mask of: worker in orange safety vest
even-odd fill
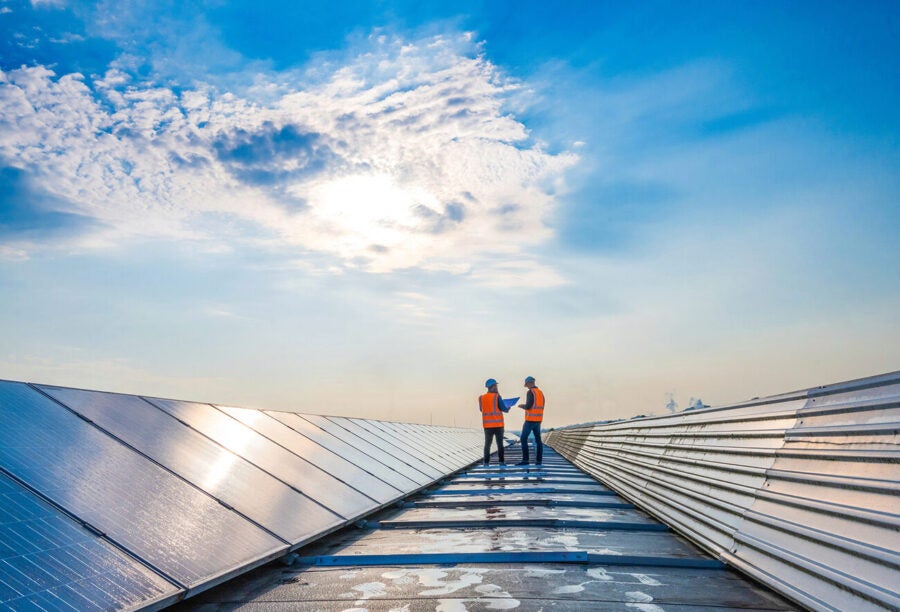
[[[534,377],[527,376],[524,385],[528,391],[525,405],[520,403],[519,407],[525,410],[525,418],[520,439],[523,459],[518,465],[529,465],[529,450],[528,439],[529,435],[533,435],[536,448],[536,465],[542,465],[542,456],[543,448],[540,429],[544,411],[545,401],[543,392],[536,386]]]
[[[479,411],[481,412],[485,438],[484,447],[484,465],[489,466],[492,440],[496,439],[498,450],[499,465],[505,465],[503,440],[504,428],[504,420],[503,413],[509,411],[498,391],[498,382],[490,377],[484,384],[488,391],[479,397],[478,402]]]

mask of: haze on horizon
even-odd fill
[[[547,394],[546,426],[663,412],[670,396],[684,408],[692,397],[718,404],[900,369],[900,4],[893,2],[582,2],[380,1],[357,3],[0,0],[0,378],[304,412],[478,426],[475,399],[487,377],[497,378],[504,397],[522,395],[522,378],[533,374]]]

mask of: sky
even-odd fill
[[[900,369],[900,2],[692,2],[375,1],[371,2],[0,0],[0,378],[274,409],[478,427],[476,400],[487,377],[498,378],[503,397],[522,396],[524,376],[533,375],[547,396],[545,427],[666,412],[671,399],[682,409],[699,398],[712,406]]]

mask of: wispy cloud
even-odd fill
[[[375,35],[347,62],[313,78],[302,72],[247,74],[251,86],[237,94],[202,83],[185,90],[150,85],[114,68],[95,80],[76,74],[58,75],[41,66],[0,73],[0,159],[21,170],[65,211],[100,222],[94,230],[69,243],[69,248],[107,247],[135,238],[218,240],[272,250],[301,260],[306,252],[326,254],[341,267],[382,273],[406,267],[467,273],[472,262],[498,256],[519,262],[535,259],[528,252],[553,236],[547,223],[565,186],[565,173],[578,159],[573,153],[550,154],[531,139],[526,127],[506,110],[518,87],[481,54],[478,44],[467,34],[414,40]],[[11,240],[7,247],[27,251],[42,247],[34,242]],[[516,241],[501,237],[515,231]],[[552,271],[543,276],[558,283]]]

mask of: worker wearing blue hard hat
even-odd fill
[[[543,392],[536,385],[534,376],[526,376],[524,384],[528,391],[525,405],[520,403],[519,407],[525,410],[525,420],[520,438],[523,460],[517,465],[529,465],[529,451],[528,440],[529,436],[533,436],[536,448],[536,465],[541,465],[543,448],[540,429],[543,417],[545,401]]]
[[[499,393],[497,380],[490,378],[485,381],[487,392],[478,397],[478,406],[481,413],[485,437],[484,450],[484,465],[489,465],[492,441],[496,439],[498,450],[499,465],[505,465],[503,440],[504,428],[504,422],[503,413],[509,410]]]

